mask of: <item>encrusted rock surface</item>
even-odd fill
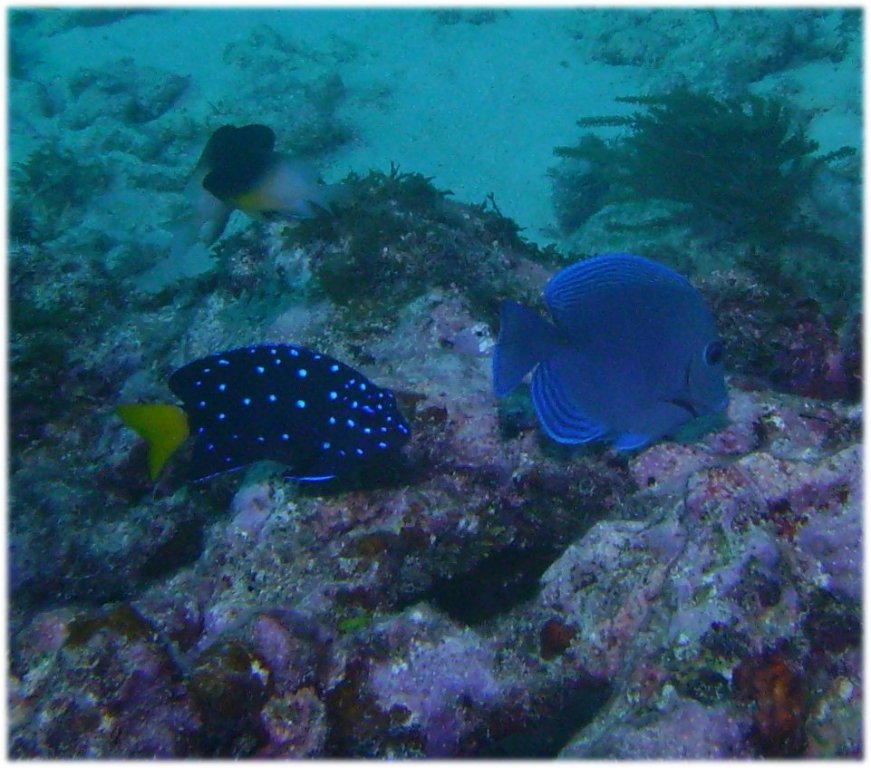
[[[698,279],[726,341],[731,401],[726,419],[633,454],[556,445],[542,436],[524,390],[498,403],[491,393],[490,370],[499,298],[536,302],[547,278],[567,257],[531,246],[495,206],[457,203],[422,176],[393,168],[348,178],[349,200],[331,216],[299,224],[236,222],[198,271],[141,279],[165,254],[169,235],[154,224],[175,214],[184,180],[208,130],[175,109],[188,83],[125,61],[115,73],[84,71],[50,88],[27,81],[10,111],[16,129],[45,141],[41,150],[26,142],[14,174],[11,218],[9,748],[11,757],[563,757],[582,758],[857,757],[862,755],[862,494],[861,315],[836,330],[821,307],[731,269]],[[328,485],[296,485],[265,465],[191,486],[185,482],[183,451],[154,485],[147,481],[144,445],[110,413],[116,403],[167,401],[169,373],[200,355],[264,340],[301,343],[337,356],[394,390],[414,433],[399,459],[377,473]],[[337,58],[361,55],[342,39],[323,50],[301,51],[265,26],[224,52],[270,123],[278,128],[287,92],[279,89],[287,65],[303,56],[313,76],[291,78],[298,119],[291,139],[316,157],[349,138],[342,107],[355,87],[330,74]],[[646,54],[625,28],[600,54],[622,62]],[[819,49],[836,54],[848,30],[829,29],[823,17],[793,34],[822,29]],[[226,121],[249,122],[224,103]],[[46,133],[30,132],[35,108]],[[706,22],[740,24],[721,13]]]

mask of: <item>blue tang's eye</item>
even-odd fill
[[[721,362],[723,357],[724,350],[722,342],[719,340],[715,340],[706,346],[703,353],[703,358],[706,364],[713,366]]]

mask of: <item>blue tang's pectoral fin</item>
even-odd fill
[[[677,428],[695,418],[696,412],[689,401],[678,398],[671,400],[662,400],[654,404],[644,413],[640,426],[645,431],[624,432],[617,435],[613,442],[613,447],[618,450],[637,450],[652,442],[668,435],[672,435]]]
[[[523,305],[509,300],[502,300],[500,304],[500,329],[492,360],[493,391],[497,397],[504,397],[519,385],[524,376],[537,364],[546,357],[553,344],[557,342],[557,331],[550,323]]]
[[[573,400],[568,397],[561,382],[561,377],[555,375],[551,365],[547,362],[539,365],[532,378],[531,393],[533,404],[543,429],[553,440],[565,444],[581,444],[604,438],[608,431],[605,426],[584,414]]]
[[[614,449],[624,451],[640,449],[647,445],[651,440],[650,435],[637,433],[626,432],[619,435],[613,441],[612,446]]]

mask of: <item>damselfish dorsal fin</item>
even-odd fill
[[[124,423],[146,440],[148,447],[149,476],[152,480],[156,479],[166,462],[189,435],[188,419],[184,411],[179,406],[164,404],[127,404],[117,406],[115,411]]]

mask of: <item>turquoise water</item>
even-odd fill
[[[675,452],[673,466],[708,467],[702,454],[730,464],[771,448],[760,435],[783,429],[797,478],[860,436],[862,77],[861,10],[451,9],[391,10],[9,10],[9,278],[11,755],[20,756],[552,756],[601,713],[604,688],[573,688],[587,659],[580,635],[549,621],[540,580],[595,524],[667,513],[641,495],[644,456],[557,445],[542,433],[525,388],[507,400],[493,397],[490,365],[499,330],[499,300],[512,299],[545,311],[540,292],[554,272],[593,254],[629,251],[660,262],[691,279],[705,297],[724,342],[731,405],[726,421],[650,449]],[[394,394],[413,435],[406,447],[332,485],[300,484],[282,475],[287,453],[196,484],[188,482],[190,422],[176,449],[150,478],[147,445],[112,411],[116,405],[178,403],[168,383],[174,370],[211,355],[265,343],[298,345],[338,360]],[[809,449],[800,419],[747,416],[756,407],[775,415],[797,406],[775,394],[808,399],[804,414],[830,403],[831,430]],[[203,152],[216,130],[254,124],[271,128],[275,149],[245,142],[221,153]],[[233,678],[219,693],[205,684],[243,659],[245,669],[269,668],[272,682]],[[776,748],[752,738],[745,754],[805,754],[806,742],[792,737]],[[535,693],[520,714],[504,703],[509,681]],[[218,169],[242,185],[213,195],[204,177]],[[565,679],[545,664],[575,642]],[[82,683],[83,668],[100,662],[102,688]],[[806,519],[744,522],[799,530]],[[304,455],[313,475],[332,477],[333,468]],[[796,588],[802,600],[820,585],[804,574]],[[333,442],[313,426],[305,450]],[[476,669],[462,680],[437,671],[451,665]],[[379,450],[369,435],[345,449]],[[799,535],[779,545],[804,557]],[[523,723],[523,739],[507,738],[513,718]],[[762,647],[766,630],[750,625],[751,641]],[[791,628],[798,647],[817,642]],[[834,752],[855,753],[846,735]],[[465,721],[454,700],[471,701]],[[542,701],[564,702],[565,717]],[[351,398],[340,417],[355,420]]]

